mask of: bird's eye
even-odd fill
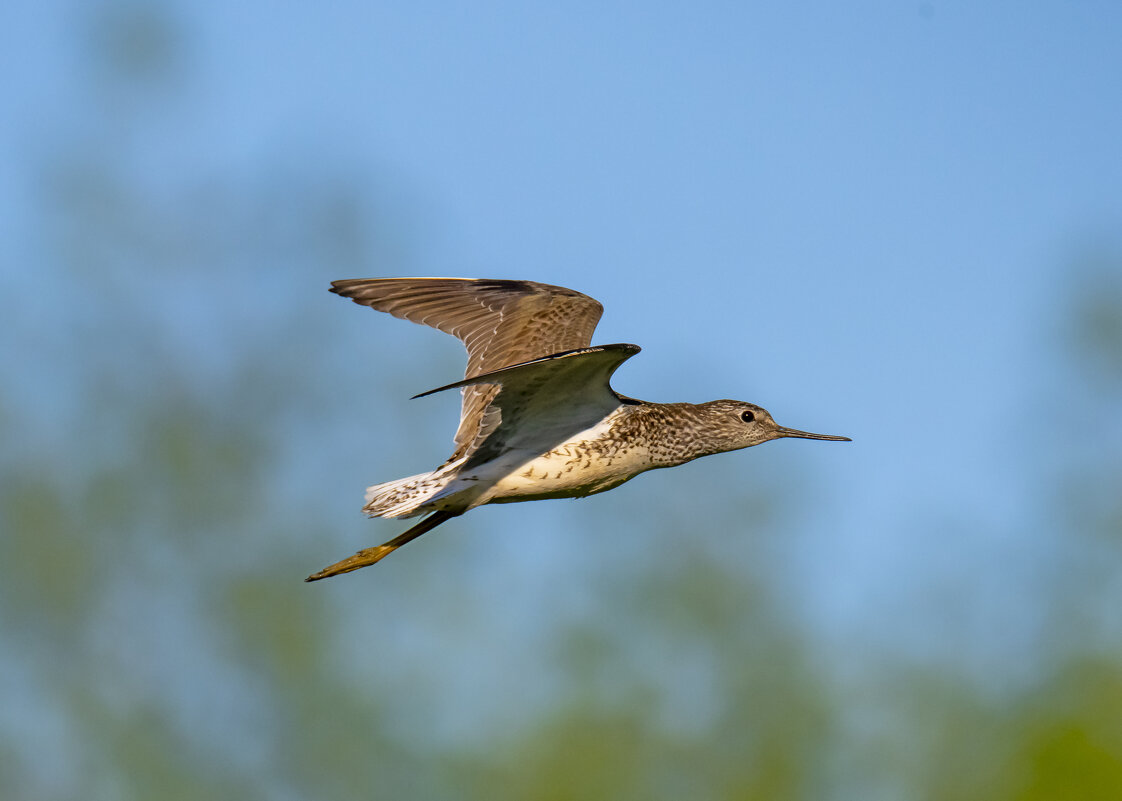
[[[750,410],[746,410],[741,413],[741,419],[746,423],[751,423],[755,421],[756,417],[754,412]]]

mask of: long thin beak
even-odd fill
[[[849,438],[844,436],[817,434],[779,426],[777,430],[778,437],[806,438],[806,439],[836,441],[853,441]]]

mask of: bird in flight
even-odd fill
[[[849,442],[847,437],[808,433],[778,425],[764,408],[744,401],[717,400],[699,404],[646,402],[614,392],[609,380],[618,367],[641,349],[633,344],[589,345],[603,308],[598,301],[574,290],[530,281],[444,278],[386,278],[333,281],[331,291],[364,306],[449,333],[463,342],[469,355],[464,379],[414,397],[457,388],[462,392],[461,414],[452,455],[436,470],[368,487],[364,510],[370,517],[399,518],[425,517],[407,531],[382,545],[365,549],[307,577],[310,582],[366,567],[446,521],[484,504],[581,497],[609,490],[645,471],[679,465],[703,456],[745,448],[783,437]]]

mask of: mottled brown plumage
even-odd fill
[[[332,291],[357,303],[417,323],[430,326],[461,339],[468,352],[465,379],[513,365],[569,350],[587,347],[604,308],[597,300],[565,288],[528,281],[439,278],[392,278],[332,281]],[[472,386],[464,389],[460,424],[454,439],[457,448],[447,461],[455,461],[476,443],[483,440],[498,421],[484,419],[484,413],[499,389],[495,386]]]

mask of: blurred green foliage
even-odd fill
[[[301,317],[307,289],[296,263],[316,264],[315,288],[326,278],[363,273],[370,253],[357,244],[365,192],[344,180],[326,186],[293,176],[275,190],[248,197],[221,183],[182,188],[182,203],[160,201],[125,164],[122,150],[77,142],[42,169],[50,191],[40,211],[56,258],[36,280],[65,288],[66,313],[44,318],[16,314],[12,329],[38,342],[36,361],[0,382],[0,431],[7,446],[0,468],[0,797],[7,799],[386,798],[573,799],[887,799],[1061,801],[1122,798],[1122,662],[1107,607],[1122,545],[1117,489],[1122,471],[1109,454],[1091,454],[1040,480],[1082,487],[1077,507],[1056,495],[1047,515],[1067,527],[1062,571],[1035,587],[1055,613],[1037,635],[1028,683],[1005,687],[1000,674],[975,682],[961,672],[871,653],[856,676],[838,670],[830,650],[813,639],[784,598],[785,575],[758,550],[759,572],[746,575],[742,561],[683,537],[674,510],[645,519],[647,559],[601,542],[601,567],[578,577],[596,614],[544,616],[532,638],[509,640],[486,623],[508,600],[463,601],[464,545],[450,537],[417,562],[386,564],[377,584],[306,588],[301,576],[337,556],[315,535],[337,525],[320,504],[302,494],[294,464],[313,458],[318,435],[351,431],[318,381],[339,364],[324,364],[328,331]],[[1077,387],[1120,409],[1118,376],[1122,299],[1115,261],[1073,305],[1057,357],[1070,361]],[[171,22],[142,7],[97,20],[91,58],[106,55],[98,78],[123,96],[179,73],[180,50]],[[755,514],[780,530],[792,524],[760,494],[705,517],[706,528],[722,531]],[[252,312],[265,282],[269,314]],[[1081,510],[1096,506],[1114,511],[1087,519]],[[768,489],[783,507],[782,483]]]

